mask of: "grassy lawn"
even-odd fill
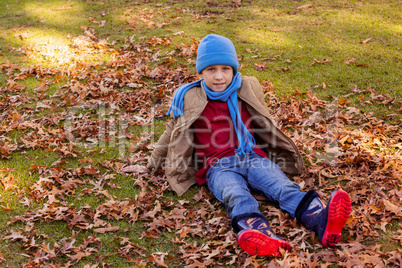
[[[80,267],[244,267],[260,265],[312,267],[316,260],[319,265],[346,266],[364,263],[393,266],[400,265],[401,242],[400,205],[402,161],[401,157],[402,91],[401,84],[402,12],[399,1],[244,1],[237,7],[230,1],[96,1],[28,1],[2,0],[0,4],[0,214],[0,267],[43,267],[47,264]],[[257,76],[267,95],[267,102],[283,130],[294,139],[305,159],[306,173],[292,178],[307,190],[316,189],[327,199],[334,189],[342,187],[350,193],[353,207],[351,218],[345,229],[341,246],[333,250],[322,248],[307,231],[263,198],[258,199],[278,235],[286,237],[296,250],[283,258],[274,259],[251,257],[239,249],[223,206],[214,200],[206,187],[193,187],[183,197],[178,197],[169,189],[162,172],[149,174],[141,169],[168,119],[165,115],[173,92],[180,84],[195,80],[195,49],[201,38],[210,33],[223,35],[233,40],[239,55],[242,75]],[[127,176],[118,171],[126,164],[137,165],[138,171]],[[339,151],[333,155],[333,141]],[[329,116],[336,112],[336,119]]]

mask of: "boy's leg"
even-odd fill
[[[262,193],[271,201],[279,205],[280,208],[288,212],[292,218],[294,218],[296,209],[306,193],[301,191],[299,185],[289,179],[275,163],[256,154],[252,154],[250,157],[247,176],[249,185],[254,191]]]
[[[211,167],[207,174],[207,183],[210,190],[217,199],[224,204],[231,219],[236,219],[244,216],[265,217],[259,210],[259,205],[256,199],[251,195],[250,190],[244,176],[244,171],[239,160],[236,156],[232,156],[221,159]],[[234,227],[236,231],[236,226],[234,226]]]
[[[292,218],[296,218],[298,222],[316,233],[324,246],[335,246],[339,241],[341,236],[341,232],[349,216],[351,209],[351,204],[350,199],[347,193],[341,190],[334,191],[326,207],[316,191],[310,191],[307,193],[301,192],[299,185],[289,180],[285,174],[280,170],[278,166],[269,160],[253,154],[253,159],[250,163],[248,181],[251,187],[257,191],[263,192],[267,198],[279,204],[279,206],[290,214]]]
[[[216,198],[224,204],[232,220],[232,226],[238,234],[237,240],[241,248],[250,254],[255,255],[262,255],[281,256],[280,249],[288,250],[292,247],[288,243],[276,236],[272,231],[266,218],[258,209],[258,203],[255,198],[251,195],[248,185],[244,177],[244,173],[245,169],[240,160],[234,156],[225,158],[224,160],[216,163],[209,171],[207,175],[207,181],[209,188]]]
[[[341,237],[341,232],[349,217],[351,210],[351,203],[349,195],[344,190],[337,190],[333,192],[326,206],[315,191],[311,190],[306,195],[301,201],[296,211],[296,218],[299,224],[303,224],[308,229],[315,232],[318,235],[321,242],[324,246],[329,247],[336,246]]]

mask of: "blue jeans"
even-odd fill
[[[217,199],[224,204],[232,220],[242,215],[251,214],[264,216],[259,210],[257,200],[251,195],[250,190],[255,192],[264,194],[266,198],[279,205],[279,207],[289,213],[292,218],[294,218],[296,209],[306,193],[300,191],[299,185],[288,178],[275,163],[254,153],[250,153],[243,156],[236,155],[220,159],[210,168],[207,174],[207,183],[210,190]]]

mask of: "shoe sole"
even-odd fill
[[[279,249],[283,249],[287,251],[291,250],[290,244],[283,240],[272,238],[263,233],[256,230],[242,230],[238,235],[237,241],[240,247],[248,253],[252,255],[263,256],[274,256],[281,257],[282,255]]]
[[[340,240],[341,236],[341,232],[348,219],[350,215],[351,209],[351,203],[349,195],[344,191],[338,189],[331,198],[328,211],[328,219],[327,224],[322,240],[323,245],[327,247],[332,247],[336,245]]]

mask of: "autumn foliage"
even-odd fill
[[[249,256],[239,248],[223,206],[216,202],[206,187],[192,189],[192,194],[179,199],[172,194],[162,172],[150,173],[143,167],[156,139],[155,121],[168,119],[165,115],[174,90],[180,85],[196,79],[194,69],[190,68],[196,52],[198,41],[187,44],[174,42],[174,37],[156,37],[139,39],[119,47],[97,39],[95,31],[90,27],[82,28],[84,34],[74,40],[74,44],[86,43],[77,50],[74,64],[57,67],[44,67],[40,65],[25,67],[11,63],[1,64],[0,71],[6,75],[7,86],[0,88],[0,157],[5,160],[35,150],[58,154],[58,160],[49,165],[32,165],[26,171],[39,179],[27,187],[19,186],[13,167],[9,166],[0,169],[0,191],[10,191],[17,195],[26,212],[10,217],[2,243],[18,245],[25,258],[24,267],[66,267],[89,264],[101,267],[113,267],[107,260],[112,256],[120,256],[120,262],[137,267],[148,265],[159,267],[210,267],[223,266],[252,267],[326,267],[333,264],[343,267],[381,267],[402,265],[400,245],[389,251],[377,243],[379,237],[388,234],[390,243],[398,244],[402,242],[401,220],[402,140],[401,124],[383,121],[350,105],[347,99],[352,95],[367,93],[370,99],[361,99],[362,103],[398,103],[390,95],[378,94],[371,88],[362,90],[352,89],[348,95],[326,100],[320,99],[312,93],[295,92],[285,97],[278,97],[273,92],[274,85],[268,81],[261,81],[265,92],[267,104],[282,130],[294,140],[302,153],[307,167],[303,174],[292,178],[306,190],[316,189],[326,200],[334,189],[342,188],[348,192],[352,201],[351,216],[345,227],[340,245],[332,249],[323,248],[316,237],[264,198],[257,195],[262,210],[268,217],[274,230],[292,245],[294,251],[284,254],[283,258],[266,258]],[[70,236],[54,241],[48,234],[40,233],[38,226],[58,221],[70,230]],[[169,250],[152,252],[142,240],[168,239]],[[113,146],[118,147],[120,155],[96,163],[87,155],[91,153],[104,154]],[[112,194],[112,190],[122,189],[121,178],[130,183],[135,191],[129,196],[118,198]],[[29,93],[21,82],[29,78],[40,80],[39,86]],[[88,63],[91,55],[102,53],[112,58],[107,62]],[[95,196],[99,202],[83,205],[77,200],[86,196]],[[29,57],[36,55],[34,49],[27,47],[20,51]],[[132,175],[121,174],[120,170],[127,165],[132,165]],[[16,208],[2,201],[1,211],[11,211]],[[103,241],[101,234],[114,234],[114,241]],[[314,60],[311,64],[331,64],[330,59]],[[113,249],[104,254],[106,243],[113,243]],[[255,63],[256,70],[265,70],[266,64]],[[81,165],[73,168],[67,164],[77,159]],[[6,256],[0,253],[0,263],[6,264]],[[135,234],[137,241],[130,239],[128,234]]]

